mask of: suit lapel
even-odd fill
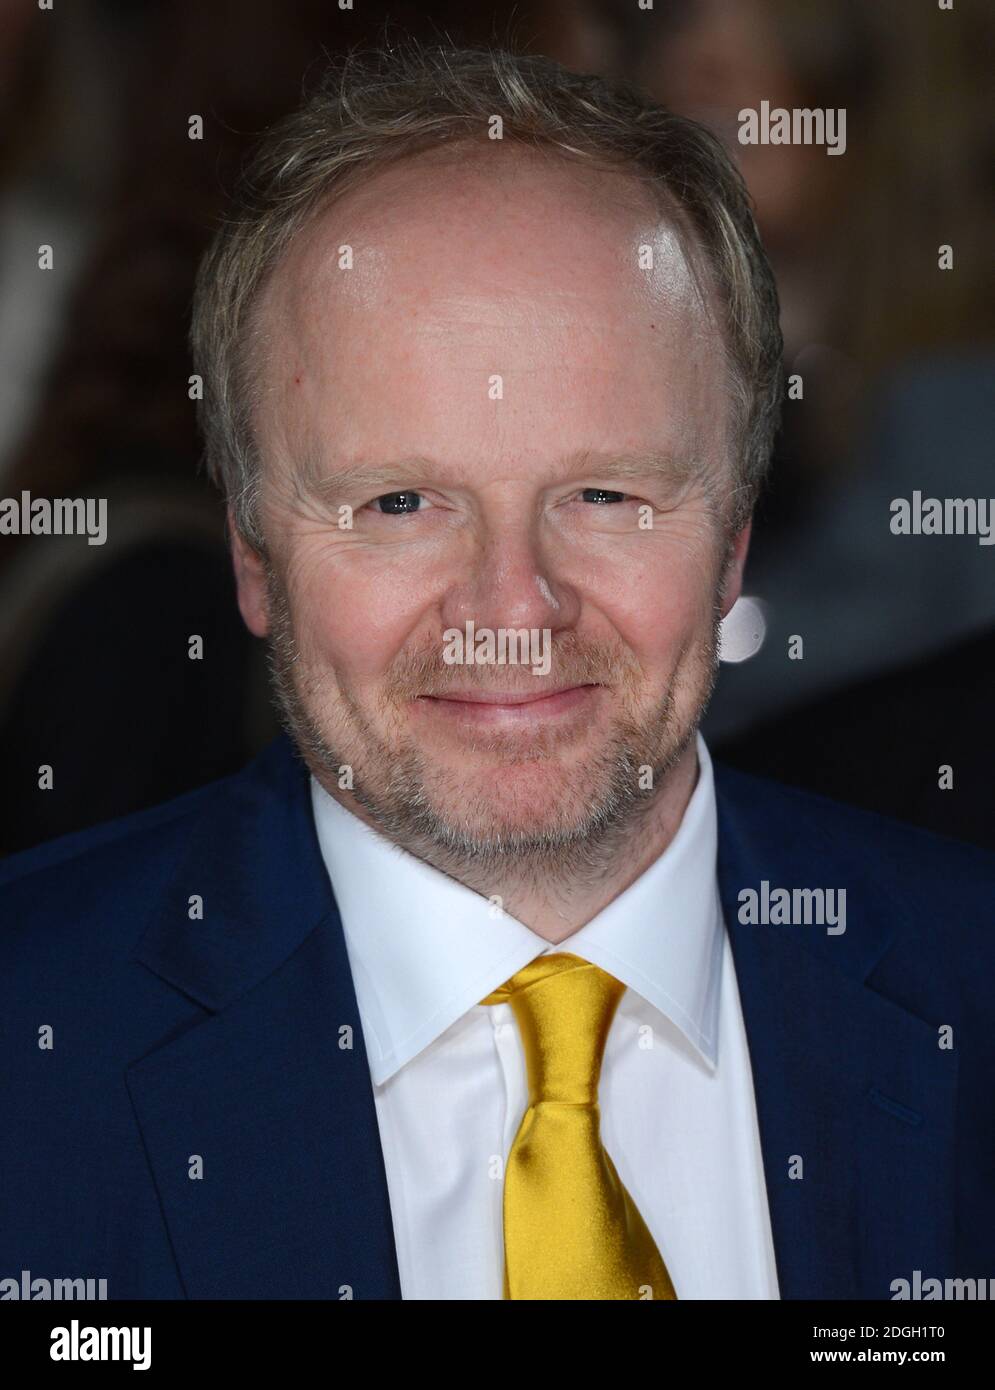
[[[400,1290],[388,1195],[372,1086],[342,929],[316,841],[305,770],[282,737],[242,774],[223,784],[166,896],[166,907],[141,941],[136,959],[203,1007],[203,1018],[127,1068],[127,1081],[185,1290],[190,1298],[400,1298]],[[203,920],[190,920],[187,907],[192,894],[203,898]]]
[[[136,959],[202,1008],[202,1017],[127,1068],[126,1078],[185,1290],[190,1298],[400,1298],[400,1285],[375,1104],[343,933],[314,832],[306,772],[283,737],[242,774],[222,784],[165,896],[164,908],[140,942]],[[889,1298],[891,1280],[950,1269],[952,1230],[951,1183],[956,1056],[937,1047],[936,1027],[887,998],[883,966],[898,912],[876,886],[868,846],[839,847],[783,791],[716,764],[720,885],[749,1045],[781,1298]],[[745,924],[739,921],[739,893],[766,878],[772,886],[847,888],[847,932],[832,938],[817,926]],[[189,919],[189,899],[203,898],[203,919]]]
[[[873,846],[842,844],[827,837],[803,803],[771,785],[715,765],[719,812],[719,879],[749,1045],[781,1297],[800,1299],[890,1299],[892,1280],[948,1270],[952,1248],[952,1183],[956,1056],[938,1047],[937,1027],[887,998],[884,959],[903,911],[915,908],[887,900],[874,878]],[[844,888],[847,892],[846,933],[830,937],[822,925],[750,925],[739,921],[740,890],[759,887],[763,878],[774,888]]]

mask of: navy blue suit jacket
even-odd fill
[[[306,770],[282,736],[242,772],[149,811],[44,845],[0,864],[0,1277],[105,1278],[114,1298],[399,1298],[400,1287],[374,1099],[342,929],[313,827]],[[749,1042],[781,1296],[792,1299],[890,1298],[895,1279],[995,1277],[995,1045],[992,998],[995,969],[995,859],[976,849],[725,768],[716,762],[720,883]],[[846,932],[833,936],[817,925],[752,925],[739,922],[739,892],[766,881],[773,887],[846,889]],[[189,916],[193,896],[203,899],[203,919]],[[952,1049],[939,1046],[942,1026],[952,1027]],[[202,1179],[190,1178],[193,1155],[203,1162]]]

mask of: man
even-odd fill
[[[891,1298],[895,1279],[983,1273],[994,1250],[987,916],[995,873],[985,854],[716,766],[696,730],[715,677],[720,621],[738,597],[753,505],[778,415],[780,343],[775,293],[740,182],[710,136],[626,89],[505,53],[411,50],[337,70],[261,148],[197,282],[193,336],[210,466],[227,493],[241,615],[269,650],[288,733],[243,773],[156,809],[19,855],[5,866],[2,1272],[107,1277],[110,1298]]]

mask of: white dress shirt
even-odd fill
[[[599,1087],[602,1141],[665,1259],[679,1299],[777,1299],[778,1290],[748,1048],[716,878],[717,817],[710,755],[698,734],[699,776],[676,836],[654,863],[593,919],[556,946],[482,897],[381,836],[311,781],[318,840],[340,911],[369,1061],[384,1159],[403,1299],[500,1300],[503,1295],[502,1168],[528,1104],[525,1057],[511,1005],[483,1005],[478,1001],[542,952],[569,951],[606,970],[627,986],[609,1030]]]

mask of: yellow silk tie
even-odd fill
[[[570,953],[541,955],[480,1002],[487,1005],[510,1002],[518,1024],[527,1063],[530,1101],[506,1162],[503,1201],[505,1249],[504,1297],[519,1300],[676,1299],[677,1295],[657,1246],[601,1142],[598,1085],[607,1034],[625,986],[610,974]]]

